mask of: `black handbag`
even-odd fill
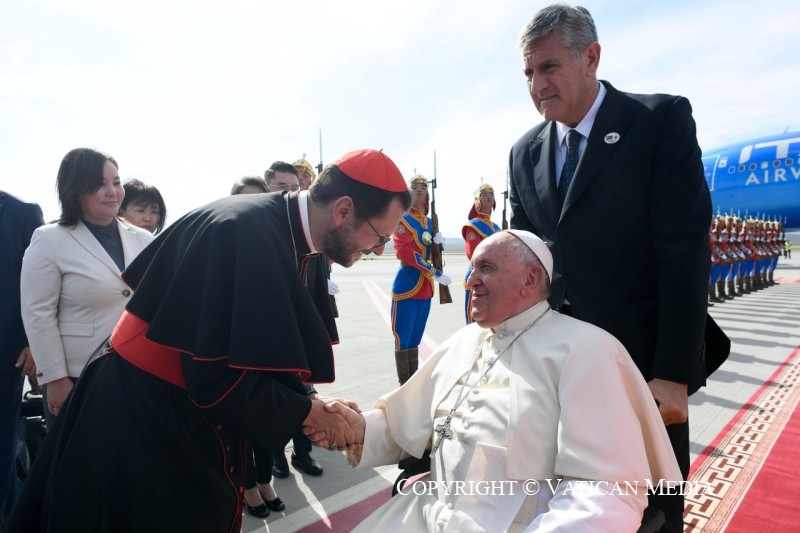
[[[21,406],[20,418],[40,417],[44,417],[43,398],[42,394],[36,394],[29,390],[24,393]]]
[[[35,394],[31,391],[25,391],[22,401],[19,432],[20,436],[16,459],[16,466],[19,479],[24,481],[41,448],[46,435],[46,425],[44,414],[43,400],[41,395]]]

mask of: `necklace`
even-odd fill
[[[460,378],[463,382],[455,403],[449,412],[444,422],[435,426],[434,430],[437,436],[436,440],[430,454],[436,453],[444,438],[451,440],[455,437],[455,433],[450,426],[453,417],[456,411],[466,399],[471,391],[478,385],[508,349],[510,348],[550,310],[549,306],[536,319],[517,335],[514,338],[503,350],[497,357],[489,361],[486,368],[474,383],[467,389],[468,381],[468,377],[472,369],[477,363],[479,357],[482,351],[483,343],[477,349],[473,363],[465,373]]]

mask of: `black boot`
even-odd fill
[[[409,370],[411,376],[417,371],[418,367],[418,347],[415,347],[408,350]]]
[[[715,286],[716,285],[713,284],[709,285],[709,301],[712,302],[719,303],[723,303],[725,300],[721,298],[717,297],[716,293]]]
[[[409,366],[409,350],[395,350],[395,357],[397,374],[400,385],[402,385],[410,378],[411,374]]]
[[[726,295],[725,292],[725,281],[723,280],[719,280],[716,285],[719,301],[723,302],[732,298]]]
[[[737,295],[736,290],[735,283],[733,279],[729,279],[727,282],[727,293],[730,299],[732,299]]]

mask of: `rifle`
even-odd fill
[[[430,210],[433,235],[435,236],[439,231],[438,217],[435,208],[435,191],[437,184],[436,173],[436,154],[434,150],[434,176],[430,183],[431,185],[431,197]],[[442,248],[442,244],[433,243],[431,249],[431,261],[434,267],[441,272],[443,272]],[[452,303],[452,298],[448,287],[439,283],[439,298],[440,304]]]
[[[317,172],[318,176],[322,173],[324,166],[323,168],[322,146],[322,136],[321,129],[320,127],[319,134],[319,156],[320,160],[318,165],[317,166]]]
[[[507,167],[506,184],[506,188],[503,192],[503,199],[502,222],[502,229],[505,230],[509,229],[509,225],[507,217],[507,203],[509,195],[509,178],[510,172]]]

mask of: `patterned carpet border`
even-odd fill
[[[706,449],[698,456],[693,465],[690,481],[699,483],[709,488],[686,496],[684,519],[685,533],[715,533],[723,531],[751,484],[800,400],[800,367],[797,360],[800,356],[800,346],[792,353],[742,408]]]

